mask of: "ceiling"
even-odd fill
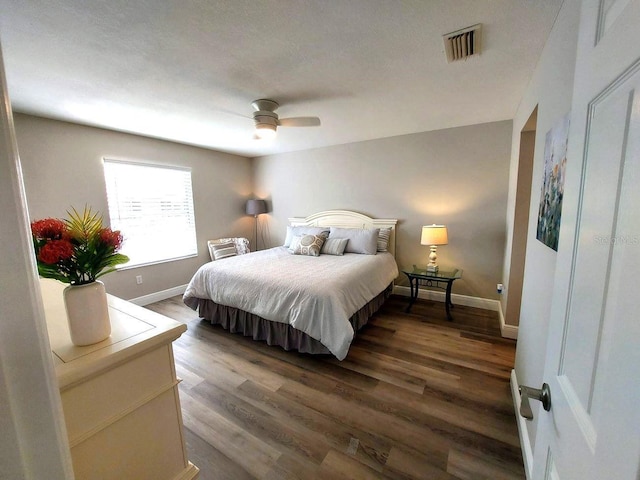
[[[0,0],[0,32],[10,96],[15,111],[154,137],[252,157],[513,118],[563,0],[132,0]],[[253,139],[252,100],[269,97],[280,103],[279,117],[319,116],[323,126],[307,128],[279,128],[277,137],[270,141]],[[441,35],[482,22],[482,54],[466,60],[447,64]]]

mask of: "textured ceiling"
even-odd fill
[[[563,0],[195,0],[191,1],[125,0],[0,0],[0,32],[10,95],[15,111],[156,137],[251,157],[512,118]],[[259,98],[272,98],[280,103],[279,117],[319,116],[323,126],[312,128],[279,128],[275,141],[254,140],[251,101]],[[446,62],[441,35],[482,22],[482,55],[452,64]]]

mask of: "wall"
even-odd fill
[[[242,157],[164,141],[20,114],[15,114],[15,121],[19,151],[22,164],[30,220],[53,216],[64,217],[71,206],[80,209],[86,204],[103,213],[108,223],[108,212],[102,162],[103,157],[115,158],[191,167],[198,246],[198,257],[118,271],[102,277],[108,292],[126,299],[139,297],[186,284],[198,267],[209,260],[206,240],[226,236],[252,236],[253,219],[244,214],[245,201],[251,194],[251,160]],[[136,275],[143,275],[143,285],[137,285],[135,281]]]
[[[532,111],[538,106],[537,132],[534,159],[528,234],[515,368],[518,383],[536,387],[542,386],[550,311],[556,262],[556,252],[535,239],[543,170],[546,133],[569,112],[571,107],[580,5],[579,0],[565,0],[527,90],[520,104],[513,122],[509,199],[507,222],[507,239],[512,237],[520,145],[520,133]],[[534,421],[524,423],[530,443],[534,446],[538,414],[539,402],[534,402]],[[511,255],[510,241],[505,250],[505,258],[509,259]],[[504,275],[507,280],[509,272],[505,271]],[[569,151],[568,162],[572,161]]]
[[[427,263],[429,248],[420,244],[421,227],[426,224],[442,223],[448,226],[450,244],[438,248],[438,262],[441,267],[456,266],[464,270],[463,279],[454,284],[453,293],[497,300],[496,284],[502,280],[509,161],[512,125],[510,120],[465,127],[407,135],[291,153],[254,158],[254,188],[257,196],[267,199],[272,211],[260,219],[269,246],[283,244],[288,216],[304,216],[327,209],[348,209],[379,218],[397,218],[397,259],[400,267]],[[408,284],[403,276],[397,280],[402,284]]]

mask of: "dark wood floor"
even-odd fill
[[[188,330],[174,345],[177,372],[182,381],[180,390],[189,459],[201,469],[201,479],[452,479],[525,479],[508,378],[514,361],[515,342],[500,338],[496,313],[456,305],[453,322],[446,322],[442,303],[418,300],[410,314],[404,313],[407,298],[393,295],[355,339],[347,358],[341,362],[330,356],[313,356],[289,352],[230,333],[206,323],[176,297],[147,306],[153,310],[188,324]]]

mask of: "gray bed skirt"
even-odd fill
[[[198,308],[200,317],[233,333],[241,333],[245,336],[250,336],[255,340],[264,341],[269,345],[276,345],[288,350],[295,350],[302,353],[321,354],[331,354],[329,350],[317,340],[285,323],[270,321],[256,315],[231,307],[224,306],[207,299],[199,299]],[[393,284],[390,284],[387,288],[373,299],[349,319],[355,333],[366,324],[371,316],[380,308],[393,291]]]

